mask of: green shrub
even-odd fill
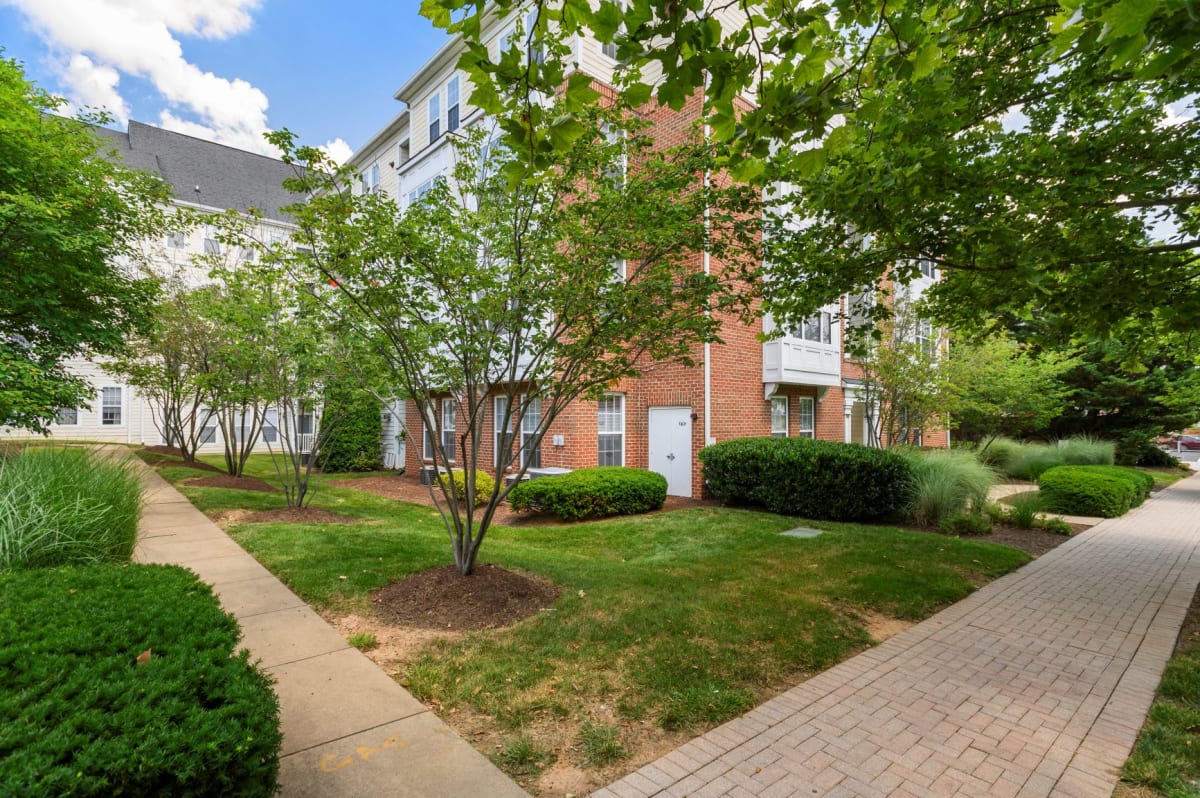
[[[488,502],[495,487],[495,480],[486,472],[476,471],[475,475],[474,502],[475,506],[482,506]],[[454,486],[454,490],[460,501],[465,502],[467,489],[464,469],[453,469],[450,473],[450,479]],[[445,477],[444,473],[439,473],[438,480],[444,484]]]
[[[100,562],[127,562],[134,548],[141,509],[141,484],[135,463],[91,450],[35,447],[0,461],[0,569],[44,567],[75,563]]]
[[[1042,499],[1036,492],[1013,497],[1010,508],[1007,514],[1006,521],[1013,526],[1023,529],[1031,529],[1037,524],[1038,513],[1042,508]]]
[[[699,454],[709,488],[715,497],[729,503],[761,506],[772,512],[816,519],[843,520],[867,520],[891,515],[905,507],[912,496],[912,472],[907,460],[896,453],[862,446],[799,438],[746,438],[721,443],[704,448]]]
[[[898,451],[907,460],[913,475],[913,492],[905,511],[908,518],[915,523],[924,526],[936,526],[943,518],[969,510],[980,511],[985,506],[989,489],[995,484],[996,476],[992,469],[980,462],[973,453],[964,451],[907,449]]]
[[[1004,469],[1005,474],[1014,479],[1036,481],[1044,472],[1067,464],[1063,453],[1055,446],[1044,444],[1025,444],[1008,462]]]
[[[982,512],[973,512],[969,513],[961,513],[949,516],[942,520],[938,527],[945,533],[955,535],[984,535],[992,533],[992,526],[990,518]]]
[[[248,652],[234,653],[240,632],[235,620],[221,610],[210,588],[189,571],[173,566],[107,564],[0,573],[0,670],[0,794],[40,796],[270,796],[276,791],[280,743],[278,705],[267,676],[250,664]]]
[[[1058,518],[1042,518],[1037,521],[1036,526],[1049,532],[1065,536],[1071,536],[1074,530],[1070,524],[1062,519]]]
[[[538,510],[549,512],[567,521],[649,512],[662,507],[666,499],[667,485],[666,478],[657,473],[628,467],[604,466],[581,469],[565,474],[529,480],[514,487],[508,496],[512,507],[515,511]]]
[[[1050,511],[1076,515],[1108,517],[1120,516],[1145,498],[1153,484],[1153,478],[1140,472],[1115,466],[1062,466],[1047,471],[1040,476],[1039,485],[1044,507]]]
[[[1158,446],[1148,434],[1140,433],[1131,433],[1121,438],[1117,445],[1115,464],[1127,466],[1160,467],[1167,468],[1179,467],[1180,461],[1169,452]]]
[[[1112,465],[1114,461],[1116,446],[1114,442],[1099,439],[1084,435],[1069,438],[1058,442],[1057,448],[1066,465]]]
[[[363,390],[351,388],[333,388],[328,393],[322,419],[324,423],[333,425],[320,453],[319,461],[324,471],[333,473],[356,472],[377,470],[381,465],[382,408],[374,396]]]

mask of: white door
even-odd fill
[[[649,408],[649,469],[663,475],[668,481],[668,495],[690,497],[692,493],[692,431],[691,408],[687,407]]]

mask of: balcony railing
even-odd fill
[[[817,343],[789,336],[768,341],[763,344],[763,383],[822,386],[831,387],[841,383],[841,360],[838,346]]]

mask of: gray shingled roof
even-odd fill
[[[127,132],[95,127],[97,134],[114,148],[128,167],[160,175],[170,185],[176,198],[182,201],[219,209],[258,210],[267,218],[285,220],[289,217],[279,209],[303,198],[282,188],[282,181],[293,174],[293,167],[276,159],[200,139],[130,120]]]

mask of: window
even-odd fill
[[[798,433],[800,437],[815,438],[815,408],[814,397],[799,397],[798,402],[799,420]]]
[[[521,465],[536,468],[541,468],[541,445],[534,446],[533,441],[540,425],[542,418],[539,398],[530,398],[526,397],[523,409],[521,427]]]
[[[601,129],[608,145],[618,145],[620,149],[612,163],[606,164],[604,170],[604,176],[618,186],[624,186],[627,172],[627,157],[623,144],[625,137],[624,131],[613,127],[606,122],[602,124]]]
[[[601,53],[608,58],[613,60],[617,60],[618,54],[618,45],[614,42],[601,42]]]
[[[448,460],[453,462],[456,457],[455,451],[456,415],[456,401],[451,398],[441,399],[441,441]]]
[[[380,168],[377,162],[363,172],[361,178],[361,186],[363,194],[367,194],[378,193],[380,189]]]
[[[613,265],[614,281],[617,282],[623,283],[627,281],[627,262],[624,258],[615,260]]]
[[[122,389],[118,387],[102,387],[101,392],[101,425],[122,425]]]
[[[446,128],[448,133],[453,132],[459,127],[460,121],[460,80],[458,76],[454,76],[448,83],[446,88],[447,100],[447,123]]]
[[[921,446],[923,437],[922,430],[919,425],[920,419],[916,417],[911,418],[908,409],[901,406],[898,416],[896,444],[904,445]]]
[[[406,139],[398,145],[398,154],[397,166],[406,163],[410,158],[411,149],[409,140]]]
[[[494,464],[497,469],[501,466],[501,454],[510,451],[512,438],[509,426],[505,424],[508,407],[508,396],[496,396],[494,400],[494,449],[495,457]]]
[[[771,397],[771,437],[788,437],[788,397],[784,396]]]
[[[241,262],[254,263],[257,257],[257,251],[254,247],[248,246],[240,249],[240,258]]]
[[[935,335],[931,321],[927,319],[919,319],[916,325],[914,337],[916,343],[925,355],[931,357],[935,355],[937,351],[937,336]]]
[[[429,141],[431,144],[438,139],[441,133],[440,126],[441,117],[440,106],[440,93],[436,93],[429,98],[428,105]]]
[[[419,185],[416,189],[408,193],[407,198],[409,206],[417,203],[434,188],[436,178],[432,178]]]
[[[203,247],[203,253],[208,254],[218,255],[222,252],[220,243],[217,239],[217,234],[215,226],[206,224],[204,232]]]
[[[268,409],[265,413],[262,426],[261,434],[264,441],[269,444],[278,442],[278,411],[274,409]]]
[[[535,63],[543,63],[545,55],[543,49],[536,41],[534,33],[538,17],[537,9],[531,9],[525,16],[523,25],[524,39],[521,48],[528,56],[529,61]],[[515,27],[509,27],[501,36],[499,40],[499,54],[501,58],[512,44],[515,33]]]
[[[926,278],[935,279],[937,275],[937,269],[934,261],[928,258],[920,258],[917,263],[920,274]]]
[[[182,249],[186,247],[187,243],[187,238],[185,233],[181,231],[178,231],[167,234],[166,239],[166,246],[173,249]]]
[[[793,337],[816,343],[832,344],[832,314],[824,310],[805,319],[801,325],[793,331]]]
[[[61,426],[73,426],[78,425],[79,421],[78,414],[78,408],[58,408],[56,415],[55,424]]]
[[[620,394],[607,394],[600,399],[598,405],[598,466],[624,466],[624,396]]]
[[[430,460],[434,459],[434,439],[435,431],[434,426],[436,422],[435,405],[434,401],[423,402],[422,424],[423,430],[423,458]]]
[[[201,445],[213,443],[216,441],[217,425],[217,421],[215,417],[210,415],[202,427],[198,442]]]

